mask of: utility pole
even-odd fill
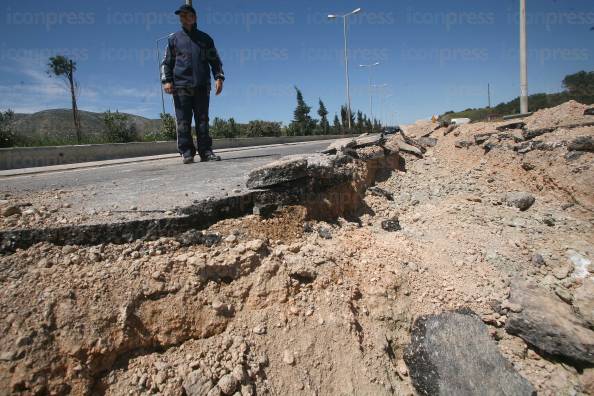
[[[328,15],[329,19],[343,18],[344,26],[344,51],[345,63],[346,85],[347,109],[347,114],[349,131],[352,127],[351,118],[351,109],[350,82],[349,75],[348,48],[348,17],[355,14],[359,13],[362,8],[358,8],[347,14],[343,15],[338,15],[332,14]]]
[[[373,91],[372,87],[373,85],[372,72],[372,68],[379,65],[380,63],[381,62],[376,62],[372,64],[363,64],[359,66],[362,68],[368,68],[369,72],[369,82],[370,102],[370,116],[372,120],[373,118]]]
[[[520,113],[524,114],[528,113],[528,80],[527,57],[527,45],[526,22],[526,0],[520,0],[520,86],[521,90],[520,97]]]
[[[490,82],[488,85],[488,107],[490,110],[491,106],[491,99],[490,86]]]

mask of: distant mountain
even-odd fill
[[[63,141],[74,140],[76,135],[73,120],[72,110],[68,109],[53,109],[30,114],[16,113],[13,129],[20,139],[31,140],[40,140],[60,142]],[[95,141],[100,140],[105,131],[102,113],[98,113],[86,111],[79,111],[81,122],[83,139],[86,141]],[[122,113],[127,115],[134,124],[140,136],[160,129],[161,125],[161,120],[148,119],[137,115]]]

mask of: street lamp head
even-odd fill
[[[333,14],[329,14],[328,17],[328,19],[336,19],[337,17],[337,16]]]
[[[376,62],[372,65],[375,66],[376,66],[380,64],[380,62]]]
[[[353,10],[351,14],[355,14],[359,13],[362,9],[360,8],[356,8],[358,9]]]

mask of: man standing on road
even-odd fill
[[[212,139],[209,134],[209,105],[211,85],[210,71],[215,79],[215,91],[217,96],[223,91],[224,74],[221,60],[215,47],[213,39],[207,34],[197,29],[197,18],[195,9],[189,5],[183,5],[175,13],[179,18],[183,29],[169,36],[167,51],[161,66],[161,79],[164,91],[173,95],[176,115],[178,152],[183,156],[183,164],[192,163],[197,152],[200,157],[201,161],[220,161],[220,157],[214,154],[212,150]],[[194,144],[191,131],[192,117],[194,115],[197,135],[197,151]]]

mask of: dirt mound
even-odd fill
[[[449,376],[430,376],[429,386],[437,395],[456,388],[476,395],[482,370],[470,366],[468,377],[455,373],[433,352],[447,350],[455,356],[471,356],[481,362],[496,361],[500,370],[528,390],[533,388],[540,394],[592,394],[593,367],[585,363],[560,360],[532,346],[543,345],[540,333],[522,329],[522,338],[506,331],[506,323],[526,315],[539,319],[538,309],[548,309],[530,300],[517,300],[509,293],[516,278],[529,281],[541,290],[578,326],[590,326],[591,286],[594,269],[593,175],[594,153],[569,149],[574,138],[594,135],[590,116],[579,115],[581,104],[570,103],[534,115],[513,129],[496,129],[505,123],[480,123],[461,126],[446,134],[443,127],[430,133],[433,139],[383,142],[383,154],[402,143],[417,150],[401,151],[398,166],[367,167],[356,185],[360,208],[355,217],[320,220],[311,208],[334,207],[346,190],[335,189],[333,201],[310,206],[282,205],[265,218],[253,215],[219,222],[195,238],[190,235],[116,245],[60,246],[42,243],[0,258],[0,309],[4,313],[0,343],[0,388],[3,394],[207,395],[304,394],[337,394],[410,395],[425,390],[418,367],[438,368]],[[424,348],[415,348],[414,334],[444,334],[421,326],[435,321],[417,320],[471,311],[476,332],[465,332],[464,321],[450,320],[444,338],[423,341]],[[581,350],[583,339],[564,339],[569,350]],[[484,338],[489,338],[489,357],[476,355]],[[379,155],[367,146],[354,151],[362,157]],[[455,353],[464,343],[463,333],[474,350]],[[538,136],[526,135],[535,128],[547,130]],[[566,120],[586,126],[564,127]],[[191,243],[208,235],[210,243]],[[333,151],[354,148],[344,144]],[[449,337],[457,343],[441,342]],[[456,361],[454,367],[469,366]],[[352,198],[352,184],[346,201]]]
[[[533,129],[548,128],[563,125],[569,125],[583,121],[584,117],[584,111],[591,106],[585,105],[572,100],[555,107],[540,110],[525,119],[526,125],[528,129]],[[590,116],[592,121],[594,121],[594,117]]]

